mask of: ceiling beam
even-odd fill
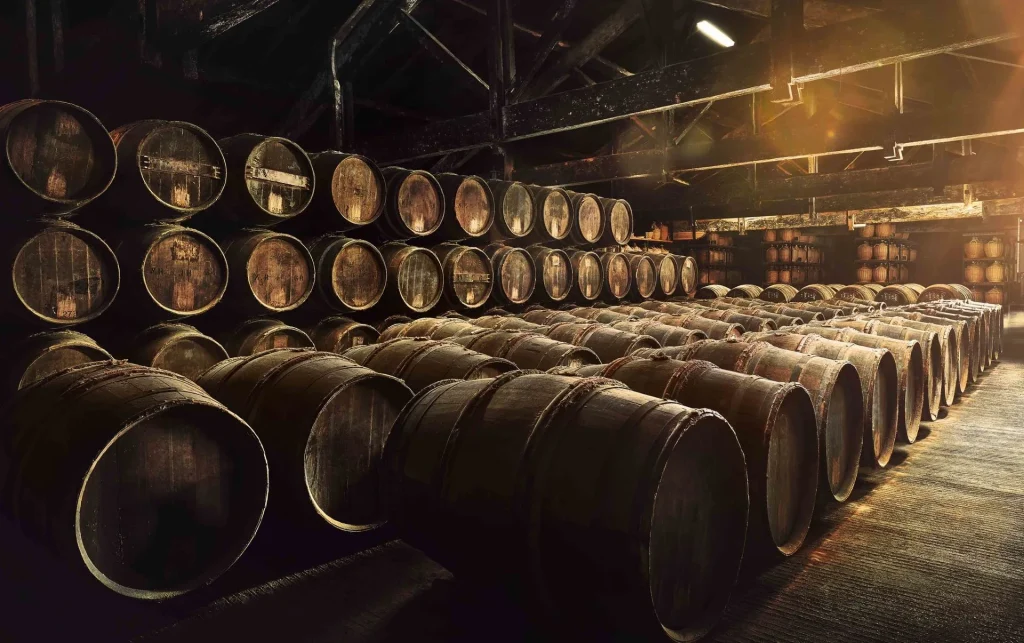
[[[458,149],[541,136],[663,110],[765,91],[772,87],[770,43],[758,43],[732,49],[703,59],[688,61],[578,89],[506,106],[502,111],[506,135],[502,142],[488,136],[473,141],[464,135],[447,143],[442,130],[461,130],[472,126],[480,113],[413,130],[399,132],[370,141],[364,150],[385,161],[392,162],[443,154]],[[792,82],[796,84],[835,77],[898,62],[1009,39],[1016,36],[999,12],[1001,0],[975,0],[970,22],[958,10],[947,14],[937,9],[924,16],[918,13],[886,12],[806,32]]]
[[[524,91],[536,76],[558,44],[565,29],[570,23],[570,18],[578,0],[561,0],[561,4],[557,8],[541,38],[526,70],[518,79],[518,85],[513,95],[513,102],[521,99]]]
[[[546,185],[570,186],[660,174],[662,168],[669,172],[700,171],[776,162],[800,158],[881,150],[893,152],[884,146],[904,148],[961,140],[1024,133],[1024,113],[1013,107],[1013,100],[969,109],[900,114],[853,123],[844,123],[829,127],[818,124],[798,129],[777,130],[758,135],[688,144],[667,150],[647,150],[518,169],[515,174],[516,180]]]
[[[489,84],[474,71],[422,24],[410,14],[400,11],[397,14],[400,20],[427,51],[431,53],[438,61],[453,63],[461,69],[477,85],[483,88],[484,92],[489,92]]]
[[[864,17],[874,13],[877,9],[850,6],[835,2],[824,0],[805,0],[802,25],[809,29],[816,28],[840,22]],[[696,0],[702,4],[726,9],[739,12],[751,17],[762,19],[766,19],[770,17],[772,0]]]

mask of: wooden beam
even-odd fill
[[[525,89],[535,77],[556,47],[565,29],[569,25],[572,12],[578,0],[561,0],[561,4],[557,8],[547,27],[542,35],[526,72],[522,74],[518,80],[517,87],[513,94],[513,101],[518,101],[522,96]]]
[[[813,156],[822,156],[880,150],[893,143],[904,148],[968,139],[1024,133],[1024,114],[1012,107],[1013,101],[1003,104],[988,105],[974,109],[901,114],[861,122],[825,127],[820,125],[794,130],[773,131],[759,135],[682,145],[668,151],[650,150],[567,162],[517,170],[517,180],[547,185],[577,185],[656,174],[651,168],[664,166],[668,172],[700,171],[776,162]]]
[[[519,140],[593,125],[636,115],[764,91],[771,87],[770,47],[766,42],[735,48],[706,58],[673,64],[660,69],[507,106],[503,109],[504,141]],[[805,83],[912,59],[1016,37],[1008,24],[982,10],[998,8],[1000,0],[976,0],[971,22],[965,21],[962,15],[932,11],[926,20],[921,14],[885,13],[807,31],[795,83]],[[417,131],[400,132],[374,141],[367,149],[381,158],[398,161],[452,152],[434,125]],[[469,141],[459,136],[458,145],[480,146],[490,144],[492,140]],[[462,117],[468,128],[478,115]],[[458,129],[458,124],[449,122],[444,129]]]
[[[216,14],[204,22],[194,37],[189,39],[189,49],[203,43],[210,41],[242,23],[262,13],[277,4],[280,0],[247,0],[233,5],[227,9]]]
[[[806,0],[801,24],[806,28],[811,29],[867,16],[878,10],[868,7],[859,7],[847,6],[837,2],[822,0]],[[765,19],[771,17],[772,0],[696,0],[702,4],[718,7],[739,12],[751,17]]]
[[[40,91],[39,61],[38,40],[37,11],[36,0],[23,0],[24,14],[25,42],[26,47],[25,56],[25,61],[27,68],[27,88],[30,96],[36,96]]]
[[[488,83],[484,80],[435,36],[423,25],[411,15],[399,10],[398,15],[401,21],[417,39],[426,50],[442,63],[447,62],[453,63],[465,72],[467,76],[486,92],[490,91]]]
[[[333,103],[334,108],[332,120],[335,150],[344,151],[354,149],[355,144],[354,135],[355,131],[354,121],[353,89],[351,82],[337,83]]]
[[[804,0],[771,0],[771,53],[772,63],[771,98],[772,102],[787,103],[795,101],[798,89],[794,87],[793,79],[796,74],[796,64],[798,60],[798,47],[802,43],[804,34]]]
[[[618,9],[603,21],[582,40],[566,52],[531,84],[523,87],[520,93],[520,98],[527,99],[547,95],[567,79],[572,69],[585,63],[616,39],[643,14],[641,0],[623,0],[619,5]]]
[[[354,98],[353,102],[354,106],[380,112],[380,113],[421,122],[436,122],[438,119],[423,113],[389,104],[365,98]]]
[[[516,71],[514,38],[509,0],[490,0],[490,10],[488,14],[488,27],[489,41],[488,54],[490,87],[489,94],[490,120],[493,139],[501,141],[504,137],[504,120],[501,116],[516,82]]]

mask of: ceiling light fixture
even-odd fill
[[[702,20],[696,24],[697,30],[714,42],[723,47],[733,47],[736,42],[714,24],[706,20]]]

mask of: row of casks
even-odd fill
[[[519,183],[390,167],[380,169],[366,157],[330,151],[310,156],[294,142],[278,137],[243,134],[216,141],[198,126],[183,122],[148,120],[129,124],[108,132],[95,116],[78,106],[54,101],[25,100],[0,107],[0,130],[9,152],[0,181],[0,199],[22,216],[51,215],[66,216],[91,203],[94,217],[108,219],[112,216],[141,223],[179,223],[192,218],[227,221],[233,225],[268,226],[283,224],[294,232],[320,234],[371,228],[387,239],[430,239],[435,242],[467,239],[487,239],[515,244],[550,243],[584,246],[626,245],[632,235],[633,215],[628,202]]]
[[[521,305],[533,299],[547,302],[613,300],[695,292],[696,270],[691,258],[650,254],[598,253],[533,246],[524,249],[495,243],[482,249],[446,243],[430,249],[393,242],[378,247],[367,241],[329,234],[304,241],[274,230],[247,229],[213,237],[198,230],[170,224],[140,226],[115,233],[110,245],[97,235],[74,224],[60,221],[41,221],[20,227],[8,242],[6,258],[13,277],[0,294],[6,305],[5,323],[26,325],[67,326],[91,321],[108,309],[120,292],[119,312],[124,317],[152,320],[182,319],[208,312],[223,299],[236,315],[280,314],[295,310],[306,303],[322,311],[352,312],[378,309],[423,313],[443,302],[447,309],[475,309],[492,300],[499,305]]]

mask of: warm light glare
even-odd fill
[[[711,40],[723,47],[733,47],[736,42],[716,26],[707,20],[702,20],[695,25],[699,31]]]

